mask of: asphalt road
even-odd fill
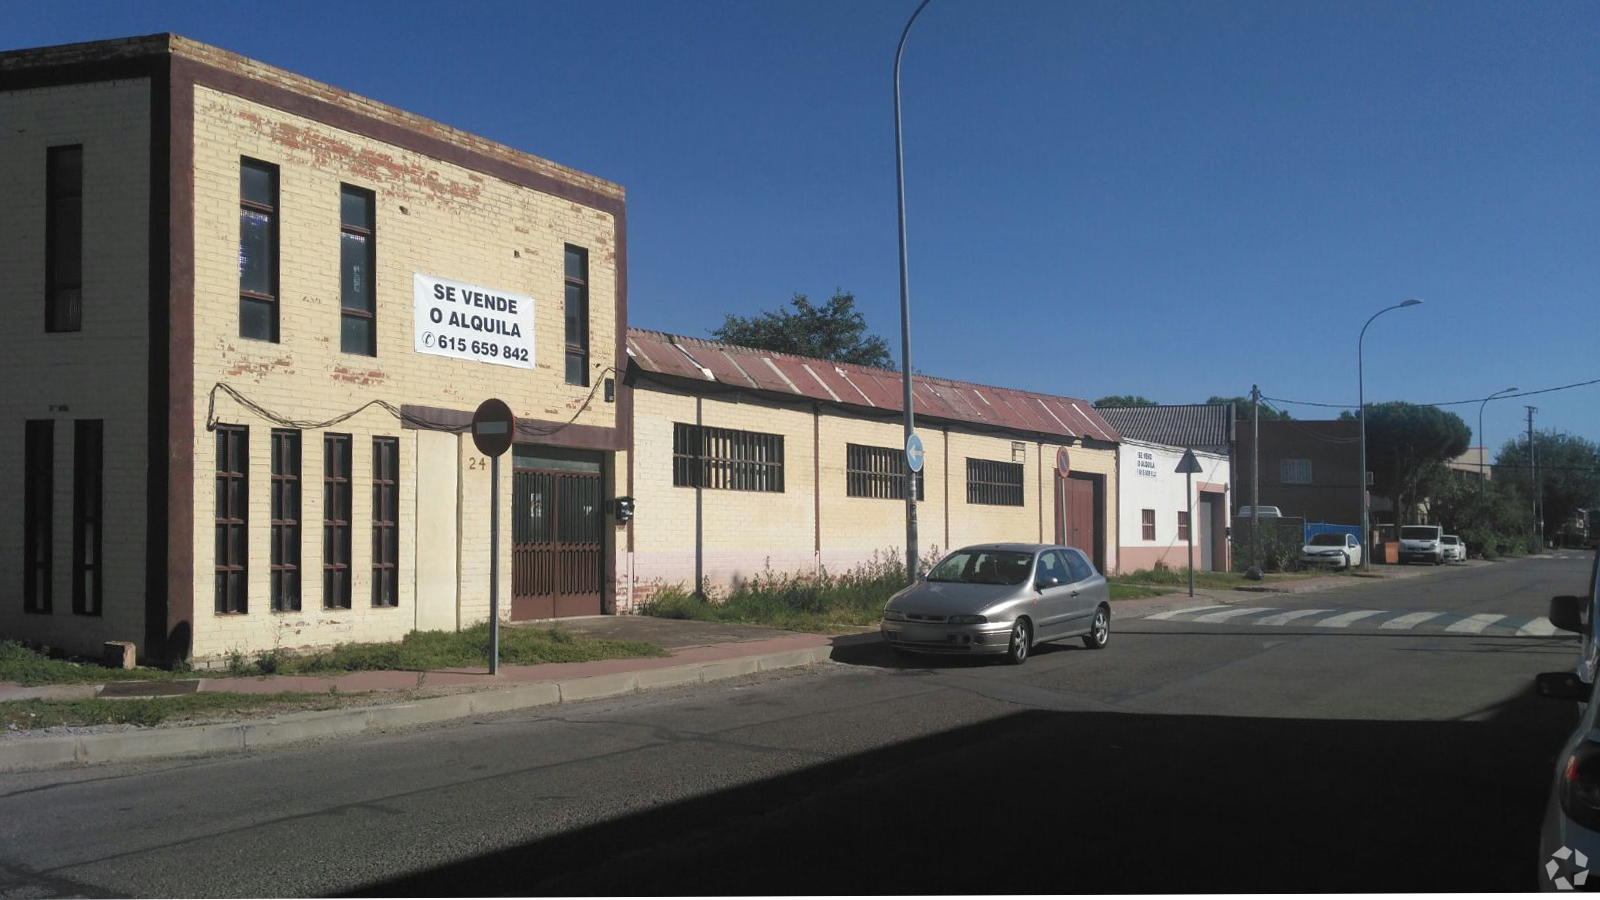
[[[1075,643],[1042,648],[1022,667],[937,659],[906,664],[875,645],[844,652],[831,664],[733,682],[242,756],[13,775],[0,780],[0,897],[66,896],[783,894],[1529,890],[1537,887],[1537,830],[1555,755],[1576,717],[1571,706],[1531,696],[1533,674],[1572,667],[1575,640],[1405,629],[1294,627],[1118,619],[1109,649],[1095,653]],[[1368,583],[1259,605],[1410,610],[1537,615],[1550,595],[1584,589],[1588,564],[1576,558],[1453,568],[1402,582]]]

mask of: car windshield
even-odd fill
[[[1314,535],[1309,543],[1314,546],[1333,546],[1342,547],[1345,543],[1344,534],[1332,533]]]
[[[1438,538],[1438,533],[1436,527],[1422,526],[1410,526],[1401,528],[1401,538],[1411,540],[1432,540]]]
[[[929,573],[928,580],[934,582],[1013,585],[1021,583],[1027,578],[1032,567],[1033,553],[1024,551],[986,550],[965,550],[954,553],[941,562]]]
[[[1442,542],[1448,545],[1455,545],[1459,543],[1459,537],[1451,535],[1447,535],[1443,537]]]

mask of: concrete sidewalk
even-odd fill
[[[694,684],[828,661],[839,648],[879,641],[876,629],[842,626],[832,635],[797,633],[757,626],[623,616],[599,616],[527,624],[608,639],[644,641],[666,648],[671,656],[523,666],[502,665],[494,677],[484,667],[415,672],[360,672],[334,676],[278,676],[28,687],[0,683],[0,701],[31,699],[140,698],[206,692],[362,695],[360,706],[228,721],[152,727],[118,726],[77,727],[0,733],[0,771],[145,759],[180,755],[246,751],[321,737],[345,736],[498,712],[622,696],[653,689]],[[1114,602],[1112,622],[1190,606],[1248,602],[1259,595],[1249,589],[1197,589],[1192,599],[1184,589],[1157,597]],[[1360,583],[1350,576],[1329,576],[1267,585],[1266,591],[1298,593]],[[1420,567],[1414,573],[1384,572],[1385,577],[1412,577],[1432,570]]]

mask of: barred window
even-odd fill
[[[1015,506],[1024,506],[1024,464],[967,458],[967,500],[968,504]]]
[[[392,437],[375,437],[373,442],[372,527],[372,605],[376,607],[395,607],[398,600],[397,565],[398,557],[399,441]]]
[[[905,500],[904,451],[891,448],[846,444],[846,457],[847,495],[853,497]],[[917,501],[925,500],[925,489],[922,473],[915,473]]]
[[[1285,459],[1280,461],[1280,482],[1287,484],[1312,484],[1312,464],[1310,459]]]
[[[351,436],[347,434],[324,434],[324,519],[323,564],[323,607],[329,609],[351,609],[351,513],[352,495],[351,472]]]
[[[242,614],[248,612],[247,582],[248,468],[248,427],[234,425],[217,425],[216,431],[215,512],[215,611],[219,614]]]
[[[1177,539],[1180,541],[1187,541],[1190,537],[1190,524],[1189,513],[1186,511],[1177,511],[1178,529]]]
[[[1154,509],[1143,509],[1141,512],[1142,519],[1141,523],[1142,533],[1142,540],[1148,541],[1152,541],[1156,540],[1156,513]]]
[[[301,534],[300,530],[302,490],[301,481],[301,433],[297,430],[275,429],[271,432],[270,567],[270,596],[272,608],[276,612],[301,611]]]
[[[784,489],[784,437],[778,435],[675,423],[674,431],[673,486],[782,493]]]

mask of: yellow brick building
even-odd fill
[[[626,477],[638,508],[616,562],[618,608],[633,609],[661,585],[730,585],[767,571],[788,574],[838,573],[879,558],[902,559],[906,544],[900,376],[896,373],[635,329],[628,332],[629,380],[634,389],[634,451]],[[915,410],[925,455],[917,512],[920,553],[991,541],[1064,542],[1083,548],[1103,571],[1116,571],[1117,434],[1082,400],[917,376],[913,380]]]
[[[143,659],[216,659],[230,652],[397,638],[416,628],[461,628],[488,617],[490,463],[463,432],[480,401],[499,396],[517,415],[517,446],[503,458],[499,485],[504,531],[498,591],[507,617],[596,614],[613,607],[617,526],[605,515],[627,463],[630,389],[620,381],[627,310],[625,196],[620,186],[254,61],[170,34],[0,54],[0,196],[0,265],[10,326],[0,333],[0,412],[13,436],[1,454],[0,508],[20,511],[0,518],[0,581],[22,596],[0,605],[0,633],[87,653],[110,639],[135,642]]]

